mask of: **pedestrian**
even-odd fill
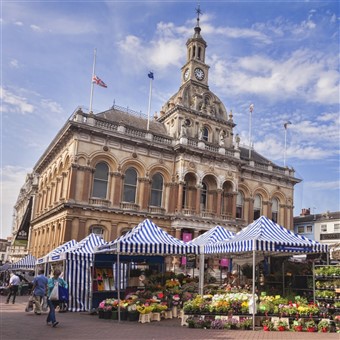
[[[41,315],[41,305],[43,298],[46,294],[47,287],[48,281],[47,277],[44,275],[44,271],[45,270],[41,269],[38,271],[38,275],[34,278],[33,283],[33,288],[32,286],[33,292],[33,300],[35,304],[35,314],[37,315]]]
[[[9,295],[8,293],[6,304],[8,304],[10,300],[10,297],[13,296],[12,302],[14,305],[16,296],[20,283],[20,279],[16,274],[12,272],[10,275],[9,286]]]
[[[56,321],[55,310],[55,306],[59,305],[59,301],[51,301],[50,298],[51,293],[57,281],[59,286],[60,285],[66,288],[67,288],[67,284],[64,280],[59,277],[61,273],[60,269],[55,269],[53,273],[53,277],[49,278],[47,286],[48,286],[48,300],[49,312],[46,321],[47,325],[52,324],[52,327],[55,327],[60,323]]]

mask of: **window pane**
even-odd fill
[[[93,195],[93,197],[106,198],[107,190],[107,182],[103,181],[94,180]]]
[[[298,226],[298,230],[297,228],[298,233],[304,233],[304,226]]]
[[[123,197],[123,201],[126,202],[135,203],[137,184],[137,173],[135,169],[131,168],[130,168],[126,171],[125,176],[124,184]]]
[[[97,164],[95,169],[94,176],[93,187],[93,191],[92,195],[93,197],[106,198],[107,196],[107,189],[108,181],[109,169],[106,163],[101,162]]]
[[[313,230],[312,226],[310,225],[308,226],[306,226],[306,231],[307,233],[311,233]]]
[[[151,190],[151,196],[150,205],[155,206],[161,206],[162,201],[163,181],[163,177],[158,173],[152,177]]]

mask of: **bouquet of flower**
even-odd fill
[[[171,302],[172,306],[176,306],[179,305],[180,301],[180,297],[179,294],[176,294],[172,295],[172,297]]]
[[[167,287],[165,288],[171,288],[169,289],[173,288],[180,287],[180,283],[178,279],[174,278],[172,279],[166,280],[165,286]]]

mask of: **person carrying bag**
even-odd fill
[[[55,327],[60,323],[56,321],[55,311],[55,307],[59,305],[60,303],[64,302],[68,302],[68,292],[67,288],[68,288],[67,284],[64,280],[60,278],[61,271],[55,268],[53,275],[53,277],[48,280],[48,300],[47,300],[49,308],[49,313],[46,320],[47,324],[52,323],[52,327]]]

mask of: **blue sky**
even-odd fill
[[[97,112],[110,108],[114,102],[118,105],[146,113],[148,105],[149,81],[147,74],[151,69],[154,73],[152,112],[158,111],[168,98],[176,92],[181,82],[180,69],[186,61],[186,41],[192,35],[196,20],[197,1],[34,1],[2,0],[1,93],[1,237],[10,236],[13,208],[25,178],[55,135],[78,106],[89,107],[93,56],[93,50],[97,48],[96,74],[107,84],[108,88],[94,87],[93,110]],[[284,122],[290,121],[287,134],[286,164],[296,170],[296,176],[303,180],[295,189],[295,215],[299,214],[302,208],[311,208],[311,212],[339,211],[339,152],[340,140],[339,115],[339,2],[333,1],[201,1],[201,32],[208,45],[206,61],[210,66],[209,77],[210,88],[224,103],[228,111],[233,110],[236,131],[241,137],[241,143],[248,145],[249,125],[249,104],[254,103],[252,118],[252,138],[255,150],[279,165],[283,165],[284,153]]]

